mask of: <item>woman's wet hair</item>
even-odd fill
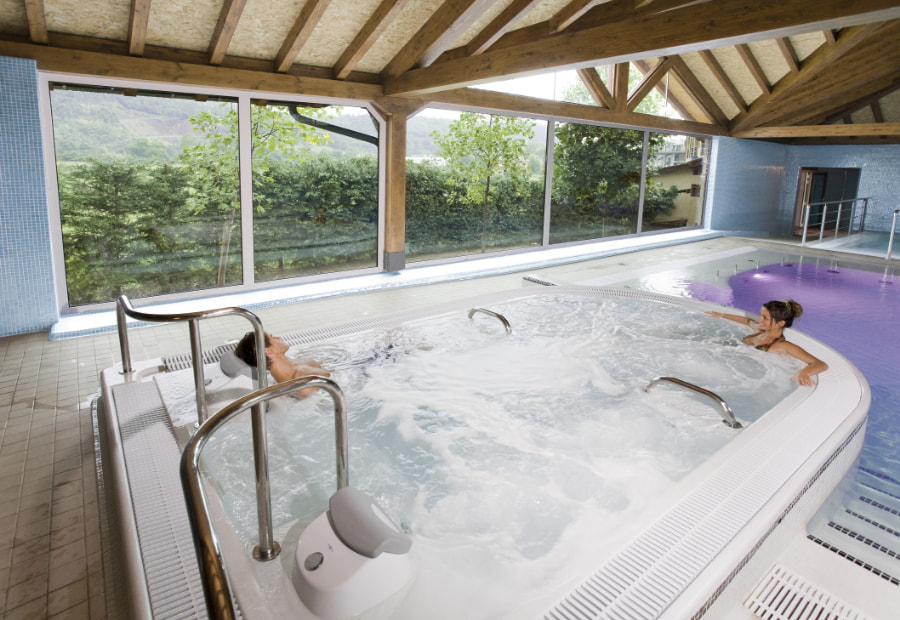
[[[801,305],[793,300],[788,300],[784,301],[778,300],[773,300],[762,304],[769,312],[773,319],[777,322],[784,321],[786,327],[791,327],[793,320],[800,317],[803,313],[803,309]]]
[[[246,333],[238,343],[234,351],[234,355],[252,367],[257,367],[257,361],[255,332],[251,331]],[[265,346],[268,347],[271,343],[268,333],[265,333]],[[271,361],[267,358],[267,368],[271,365]]]

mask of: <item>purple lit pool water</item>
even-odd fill
[[[794,327],[820,340],[838,351],[858,367],[870,384],[872,399],[866,438],[861,457],[861,467],[900,483],[900,279],[891,273],[867,271],[834,263],[823,264],[796,259],[767,264],[732,275],[725,286],[696,282],[688,286],[691,297],[721,303],[753,313],[758,312],[764,302],[773,299],[794,299],[804,307],[804,315],[794,323]]]

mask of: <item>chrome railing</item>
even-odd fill
[[[271,386],[247,395],[226,406],[203,423],[185,447],[181,463],[181,477],[202,576],[204,592],[210,618],[230,620],[238,616],[232,604],[232,591],[225,568],[220,544],[213,527],[200,471],[200,456],[205,443],[213,432],[230,419],[249,408],[254,411],[261,410],[265,402],[273,398],[292,393],[304,388],[321,388],[330,394],[334,402],[336,454],[337,488],[340,489],[349,485],[346,405],[342,391],[336,383],[323,377],[304,376]],[[254,550],[254,557],[262,562],[276,558],[280,552],[280,545],[274,539],[271,515],[271,504],[265,436],[253,435],[255,465],[258,471],[265,471],[265,476],[261,479],[257,475],[257,503],[259,534],[259,543]]]
[[[813,207],[822,207],[822,211],[815,214],[817,221],[812,224],[818,228],[818,241],[822,240],[825,235],[826,230],[830,230],[833,224],[834,234],[836,238],[844,226],[848,235],[854,230],[854,222],[858,222],[856,230],[860,232],[863,228],[868,198],[844,199],[843,200],[814,203],[807,203],[803,205],[803,228],[801,245],[805,246],[807,243]],[[842,217],[847,208],[851,209],[849,217],[845,221]],[[829,212],[834,213],[834,220],[829,220]]]
[[[188,321],[198,420],[198,424],[202,424],[208,416],[199,322],[203,319],[234,315],[244,317],[252,324],[255,335],[257,364],[257,369],[266,369],[265,342],[265,335],[261,321],[256,315],[249,311],[238,307],[230,307],[213,310],[175,314],[149,313],[135,309],[126,295],[118,297],[117,308],[117,326],[122,360],[123,374],[130,375],[133,371],[127,328],[127,317],[146,322],[160,323]],[[267,384],[267,372],[257,372],[257,389],[264,389]]]
[[[898,218],[898,214],[900,214],[900,209],[893,211],[893,216],[888,246],[887,251],[885,257],[886,260],[890,260],[891,258],[896,228]]]
[[[674,377],[663,376],[653,379],[644,389],[645,392],[658,383],[665,381],[670,382],[694,391],[710,398],[718,404],[722,411],[721,415],[724,423],[733,428],[742,428],[742,426],[734,417],[732,410],[725,400],[713,392],[710,391],[696,385]]]
[[[503,325],[507,334],[512,332],[511,326],[508,320],[503,315],[488,309],[481,307],[476,307],[469,310],[468,317],[471,320],[476,313],[483,313],[498,319]]]

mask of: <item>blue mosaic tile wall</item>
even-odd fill
[[[784,187],[782,202],[785,217],[790,223],[793,213],[793,206],[797,191],[799,172],[800,167],[849,168],[861,168],[857,197],[868,198],[865,223],[866,230],[889,231],[894,210],[900,208],[900,145],[862,145],[837,147],[819,146],[796,146],[791,148],[788,163],[789,173]]]
[[[45,186],[38,99],[38,85],[35,61],[0,56],[0,336],[37,331],[49,328],[58,318],[52,265],[47,200]]]
[[[712,229],[756,236],[770,236],[778,233],[778,221],[789,152],[786,146],[772,143],[735,139],[722,137],[718,138],[714,171],[715,177],[709,204],[713,206],[709,221]]]

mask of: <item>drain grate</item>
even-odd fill
[[[760,581],[748,598],[744,601],[744,605],[759,617],[768,620],[803,620],[807,619],[826,620],[864,620],[866,616],[848,604],[780,566],[775,565]]]

